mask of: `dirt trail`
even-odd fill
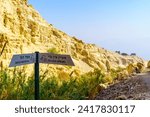
[[[149,89],[150,89],[150,72],[145,73],[141,74],[137,77],[140,77],[146,84]]]
[[[121,81],[115,84],[110,86],[106,89],[102,90],[96,97],[95,99],[98,100],[112,100],[121,99],[126,100],[124,99],[131,100],[150,100],[150,72],[145,73],[139,74],[131,78],[124,80]]]

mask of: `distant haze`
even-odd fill
[[[130,54],[131,53],[137,53],[137,55],[147,60],[150,59],[150,0],[43,0],[37,1],[33,0],[29,0],[29,3],[32,4],[35,9],[38,10],[43,17],[44,18],[55,27],[65,32],[71,36],[74,36],[88,43],[93,43],[101,47],[111,50],[116,51],[116,50]]]

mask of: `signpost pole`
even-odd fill
[[[34,70],[35,74],[35,100],[39,100],[40,99],[39,92],[39,52],[35,52],[36,56],[36,59],[34,68],[35,72]]]

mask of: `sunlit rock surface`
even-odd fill
[[[32,53],[36,51],[43,52],[53,52],[61,54],[68,54],[72,57],[75,64],[75,67],[62,66],[58,65],[59,66],[53,65],[41,65],[41,71],[45,71],[48,70],[52,73],[61,73],[65,74],[65,73],[69,74],[74,71],[73,75],[79,75],[91,71],[95,69],[100,69],[105,72],[107,72],[111,69],[114,69],[120,67],[124,67],[128,66],[131,62],[133,64],[138,62],[143,63],[144,61],[140,58],[136,56],[123,56],[118,53],[112,52],[105,49],[97,46],[93,44],[86,44],[81,40],[75,37],[72,37],[61,31],[53,27],[53,25],[44,20],[40,15],[32,6],[27,3],[27,0],[0,0],[0,66],[2,70],[5,66],[7,68],[9,64],[13,54]],[[29,65],[29,72],[31,68]]]

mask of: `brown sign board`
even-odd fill
[[[72,60],[71,56],[69,55],[56,54],[50,53],[40,53],[39,56],[39,63],[55,64],[64,65],[75,66],[73,61]]]

